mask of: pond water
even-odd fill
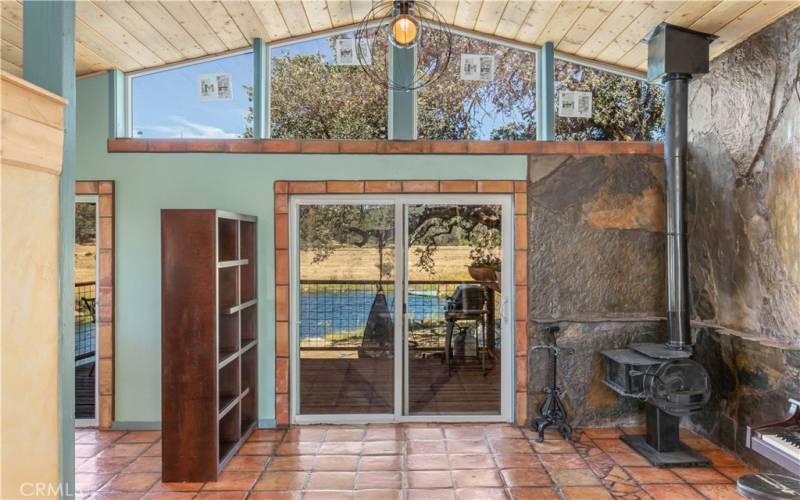
[[[320,339],[344,332],[356,332],[361,333],[366,325],[372,304],[375,298],[376,290],[356,290],[336,292],[300,292],[300,338],[306,340],[318,338]],[[409,315],[412,321],[427,321],[436,320],[443,321],[447,300],[446,295],[430,291],[409,293]],[[394,295],[392,288],[386,287],[385,291],[389,309],[393,319],[395,318]]]

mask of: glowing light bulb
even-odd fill
[[[412,17],[406,14],[401,14],[393,21],[391,30],[394,43],[402,47],[408,47],[412,45],[416,42],[418,31],[417,21]]]

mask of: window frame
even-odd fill
[[[554,55],[554,62],[560,60],[567,63],[579,65],[591,69],[615,75],[620,77],[633,79],[652,85],[663,86],[661,81],[649,81],[646,74],[643,75],[633,70],[629,70],[597,61],[587,61],[579,57],[563,54],[556,51]],[[558,108],[558,93],[554,88],[554,95],[552,96],[554,109]],[[556,128],[558,117],[557,110],[554,121],[554,129]],[[609,142],[607,141],[579,141],[582,142]],[[537,94],[537,105],[541,102]],[[621,142],[636,142],[634,141],[618,141]],[[557,138],[553,140],[559,141]]]
[[[137,70],[124,73],[124,102],[125,124],[124,137],[131,138],[133,127],[133,112],[132,79],[136,77],[238,55],[249,52],[255,54],[255,48],[251,45],[217,54],[204,56],[190,60],[171,63],[152,68]],[[490,35],[476,32],[448,25],[450,32],[456,35],[467,37],[534,54],[535,67],[538,68],[541,62],[541,47]],[[647,77],[639,72],[596,61],[586,59],[554,50],[554,59],[581,65],[593,69],[658,85],[658,82],[648,82]],[[272,51],[278,48],[302,42],[330,37],[345,33],[353,32],[359,25],[353,24],[324,31],[296,36],[273,42],[265,41],[266,47],[267,71],[271,71]],[[262,110],[266,125],[266,138],[270,139],[272,135],[271,111],[269,107],[271,99],[267,98],[264,104],[266,109]],[[537,109],[542,105],[544,96],[537,93],[536,98]],[[393,110],[390,104],[387,114],[387,125],[391,123]],[[267,92],[268,97],[272,94],[270,77]],[[379,21],[368,22],[368,27],[375,27]],[[550,96],[554,107],[557,96]],[[415,130],[418,123],[418,118],[415,112]],[[387,100],[390,92],[387,88]]]
[[[646,75],[643,75],[633,70],[629,70],[611,65],[605,64],[599,61],[589,61],[585,59],[556,51],[554,55],[554,59],[564,61],[568,63],[577,64],[588,68],[613,74],[624,77],[638,80],[648,82]]]
[[[156,67],[132,71],[125,73],[124,86],[125,114],[125,137],[131,138],[133,129],[133,109],[132,82],[133,78],[194,65],[240,55],[244,54],[248,52],[255,53],[254,49],[252,45],[228,51],[218,54],[203,56],[186,61],[181,61],[167,64]]]
[[[262,112],[265,119],[265,135],[267,139],[272,139],[272,116],[271,111],[272,89],[272,80],[271,76],[272,64],[272,57],[273,49],[277,49],[298,43],[333,37],[337,35],[353,32],[358,29],[361,24],[355,24],[337,27],[330,30],[319,32],[315,32],[288,38],[274,42],[266,42],[266,56],[267,66],[266,70],[269,75],[269,87],[266,93],[269,96],[265,103],[265,108]],[[388,136],[388,132],[392,117],[392,109],[387,90],[387,140],[391,140]],[[371,21],[365,26],[369,29],[378,25],[380,21]]]
[[[456,35],[490,43],[517,50],[533,54],[535,77],[538,78],[538,70],[541,58],[541,47],[532,45],[527,45],[521,42],[470,31],[452,26],[447,26],[451,33]],[[537,91],[536,94],[535,103],[538,110],[542,102]],[[418,115],[415,114],[415,139],[418,126]],[[537,83],[534,79],[534,87]],[[415,92],[415,103],[416,101],[416,90]]]

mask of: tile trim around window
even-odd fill
[[[442,141],[420,140],[407,141],[377,140],[309,140],[253,139],[131,139],[108,139],[107,148],[108,153],[235,153],[258,154],[429,154],[527,155],[536,154],[618,154],[663,155],[663,144],[655,142],[569,141]]]
[[[527,263],[527,180],[482,180],[470,179],[466,180],[363,180],[278,181],[274,182],[275,276],[275,416],[277,426],[288,426],[290,422],[290,356],[289,313],[290,309],[289,276],[289,197],[293,194],[364,194],[429,193],[477,193],[510,194],[514,196],[514,289],[515,305],[514,320],[515,342],[515,377],[514,381],[515,423],[521,426],[526,424],[528,419],[527,404],[527,320],[528,316]]]

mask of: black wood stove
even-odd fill
[[[710,382],[706,369],[690,358],[691,351],[674,349],[658,344],[631,344],[628,349],[604,351],[605,371],[604,383],[621,395],[641,399],[646,402],[646,435],[626,435],[621,438],[656,466],[708,466],[708,460],[679,441],[679,418],[702,409],[710,398]]]
[[[648,41],[648,80],[661,79],[666,89],[664,167],[666,186],[666,269],[669,341],[665,344],[632,344],[626,349],[604,351],[605,370],[604,383],[621,395],[646,401],[646,436],[623,436],[626,442],[656,466],[708,466],[708,460],[679,441],[679,418],[700,410],[710,399],[710,386],[708,374],[703,366],[692,360],[688,278],[687,245],[684,214],[686,183],[688,108],[688,84],[693,74],[707,73],[709,69],[709,44],[716,37],[663,23],[655,29]]]

